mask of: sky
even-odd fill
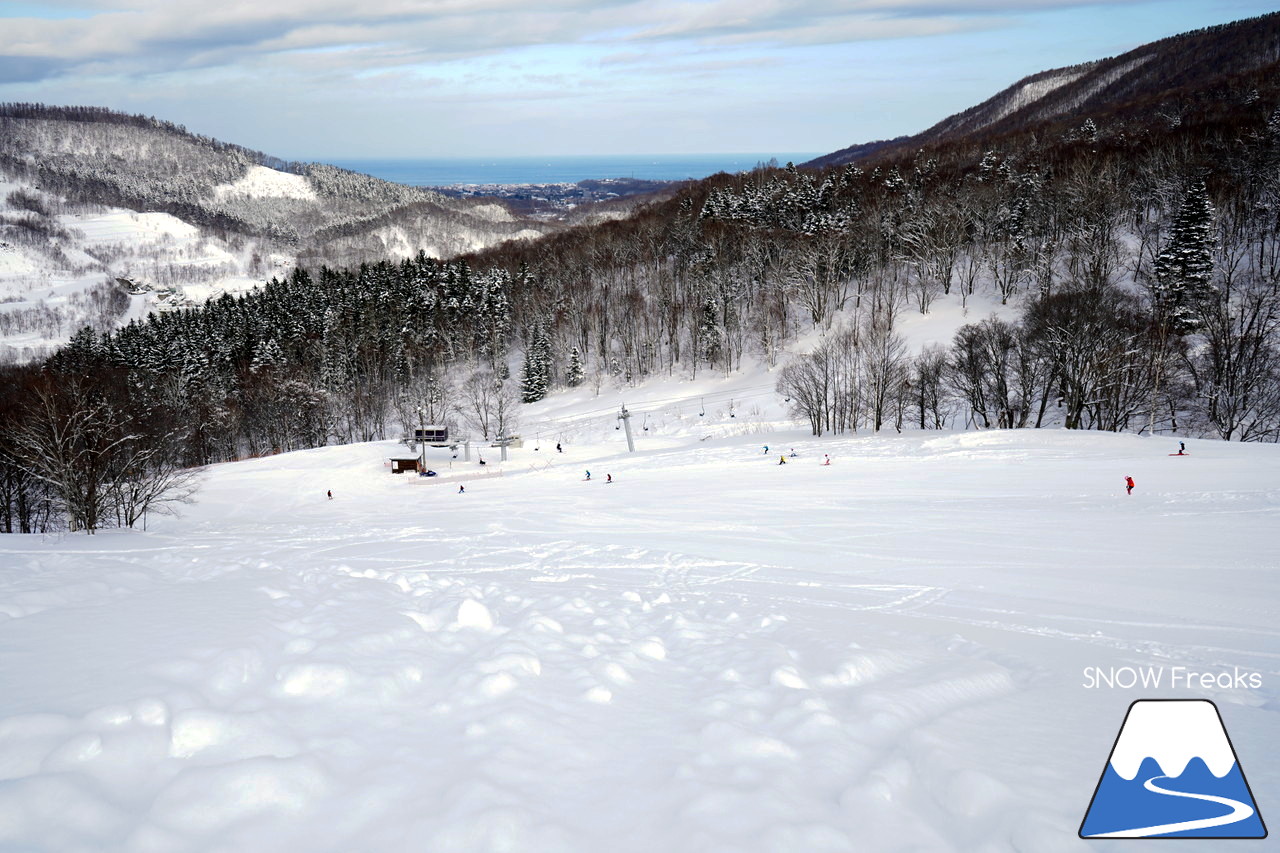
[[[917,132],[996,93],[1029,73],[1115,55],[1164,36],[1273,11],[1275,0],[1108,0],[664,0],[218,0],[0,0],[0,100],[103,106],[178,122],[191,130],[289,159],[416,158],[529,155],[830,152],[853,144]]]

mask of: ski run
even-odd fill
[[[1129,851],[1125,841],[1082,841],[1076,833],[1128,705],[1137,698],[1209,698],[1218,705],[1265,818],[1278,801],[1280,459],[1277,446],[1187,441],[1188,458],[1169,459],[1177,441],[1116,434],[1034,430],[812,438],[786,427],[740,434],[648,433],[632,455],[612,427],[584,439],[527,441],[504,463],[487,447],[485,475],[442,448],[426,451],[437,478],[390,474],[383,460],[406,452],[392,442],[325,448],[211,467],[195,503],[140,530],[2,538],[0,562],[0,851],[538,851],[699,851]],[[1258,687],[1107,685],[1085,672],[1175,666],[1199,673],[1257,673]],[[1184,841],[1177,850],[1220,850],[1220,841]]]

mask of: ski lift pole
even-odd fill
[[[626,408],[624,403],[621,408],[621,412],[618,419],[622,421],[625,431],[629,452],[635,453],[635,447],[630,422],[631,413]]]
[[[419,431],[420,447],[420,460],[421,470],[426,470],[425,453],[426,433],[425,429],[424,412],[422,406],[417,406],[417,412],[419,416],[420,427]]]

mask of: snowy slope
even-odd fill
[[[1168,458],[1168,442],[1132,436],[1035,431],[813,439],[778,423],[767,436],[735,435],[726,413],[692,426],[674,417],[642,433],[634,457],[611,428],[597,444],[527,445],[483,469],[429,449],[436,480],[389,475],[382,464],[393,443],[321,449],[215,467],[184,517],[153,521],[150,532],[0,539],[0,850],[579,851],[1126,851],[1123,841],[1082,842],[1075,834],[1130,701],[1155,695],[1215,699],[1264,813],[1280,785],[1274,741],[1280,672],[1275,535],[1280,526],[1280,455],[1275,447],[1189,441],[1190,457]],[[1261,672],[1262,689],[1086,689],[1084,667],[1169,666]],[[1180,849],[1213,850],[1213,842],[1186,841]],[[777,447],[799,454],[778,466]]]

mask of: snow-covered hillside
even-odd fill
[[[1280,654],[1275,538],[1280,526],[1280,457],[1275,446],[1188,441],[1189,457],[1169,457],[1177,443],[1127,435],[1032,431],[813,438],[760,415],[738,423],[720,407],[651,421],[628,456],[620,430],[583,444],[570,420],[595,418],[588,401],[542,412],[562,430],[479,466],[429,448],[437,479],[390,475],[382,460],[405,449],[389,443],[322,449],[214,467],[183,517],[89,537],[4,537],[0,556],[0,850],[583,851],[1125,851],[1124,842],[1081,842],[1075,834],[1130,701],[1158,695],[1215,700],[1264,813],[1280,785],[1274,741]],[[1089,689],[1087,666],[1260,672],[1262,688]]]
[[[1078,79],[1090,69],[1094,63],[1084,64],[1040,73],[1020,81],[978,107],[948,118],[931,129],[936,133],[972,133],[999,121],[1014,112],[1036,103],[1057,89]]]
[[[171,123],[94,108],[0,103],[0,361],[28,361],[45,357],[86,324],[104,332],[151,309],[195,304],[224,293],[241,293],[300,264],[309,268],[359,266],[362,262],[413,257],[422,252],[444,258],[510,241],[535,238],[557,228],[554,224],[516,217],[503,204],[451,198],[427,189],[400,185],[323,164],[289,164],[259,152],[191,134]],[[153,294],[130,301],[129,292]]]
[[[293,256],[271,251],[261,240],[218,237],[168,213],[68,203],[65,198],[41,191],[27,183],[0,175],[0,223],[11,226],[0,237],[0,360],[28,361],[48,355],[85,324],[104,332],[153,310],[197,304],[210,297],[247,291],[294,266]],[[9,201],[16,198],[35,208],[35,212]],[[18,230],[13,223],[26,223]]]
[[[0,360],[27,361],[47,356],[87,323],[100,331],[112,329],[149,311],[196,305],[209,298],[246,292],[291,269],[299,262],[295,246],[266,238],[231,234],[201,228],[170,213],[71,203],[66,198],[39,190],[30,183],[0,174],[0,227],[0,255]],[[375,243],[379,258],[403,259],[424,251],[432,257],[446,257],[491,246],[498,238],[477,223],[489,223],[505,231],[503,239],[535,240],[542,232],[523,227],[499,204],[471,204],[468,217],[442,218],[438,209],[403,213],[393,224],[331,239],[328,247],[337,254],[354,257]],[[264,199],[316,206],[322,203],[305,177],[254,165],[241,180],[214,188],[218,202],[247,204]],[[134,298],[109,318],[94,310],[93,290],[132,292]],[[38,215],[7,201],[15,193],[45,211]],[[314,268],[321,260],[313,254],[305,260]],[[34,219],[35,228],[11,226]]]

